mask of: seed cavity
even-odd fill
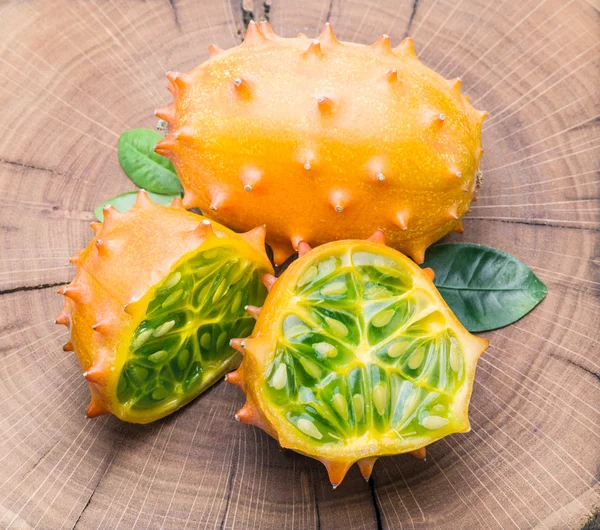
[[[425,428],[431,430],[435,430],[445,426],[449,423],[449,420],[439,416],[431,415],[424,418],[421,423]]]
[[[304,324],[300,323],[293,326],[288,329],[284,332],[287,339],[295,338],[297,337],[311,332],[311,329]]]
[[[207,349],[210,348],[212,341],[211,334],[209,333],[205,333],[201,336],[200,343],[200,344],[203,349]]]
[[[299,361],[302,366],[308,375],[316,379],[320,378],[321,372],[321,368],[315,363],[309,359],[301,357]]]
[[[240,307],[242,299],[242,295],[241,291],[238,291],[234,297],[233,301],[231,305],[231,313],[237,313]]]
[[[287,382],[287,369],[286,364],[280,363],[275,371],[274,375],[272,377],[271,381],[271,385],[277,390],[281,390],[286,386]]]
[[[153,334],[154,337],[160,337],[164,335],[170,331],[175,325],[175,320],[171,320],[171,321],[166,322],[156,328]]]
[[[321,294],[325,296],[339,296],[345,294],[347,290],[347,285],[343,282],[334,282],[326,285],[320,290]]]
[[[184,370],[187,366],[189,361],[190,356],[190,352],[186,349],[183,349],[179,354],[177,361],[177,365],[180,370]]]
[[[373,388],[372,394],[373,398],[373,402],[377,411],[379,415],[383,415],[385,411],[387,398],[386,386],[380,383]]]
[[[212,298],[212,302],[213,304],[217,302],[223,295],[229,287],[228,283],[226,281],[222,281],[217,288],[214,293]]]
[[[460,369],[460,357],[458,351],[458,344],[456,339],[453,336],[450,340],[450,351],[449,360],[451,369],[456,373],[458,373]]]
[[[228,336],[227,332],[223,331],[217,338],[216,349],[217,352],[220,352],[225,345],[228,344]],[[242,347],[244,347],[243,344]]]
[[[379,298],[384,298],[389,296],[390,292],[386,289],[382,287],[378,286],[373,286],[368,288],[365,292],[366,297],[370,299]],[[368,281],[369,277],[367,276],[366,280]]]
[[[136,384],[140,385],[148,378],[149,374],[149,370],[143,367],[133,365],[128,371],[130,375]]]
[[[333,358],[337,356],[338,352],[337,348],[331,344],[324,342],[321,342],[313,344],[313,349],[320,355],[329,358]]]
[[[333,273],[337,265],[337,260],[333,257],[323,261],[318,264],[318,271],[320,276],[323,277],[328,276]]]
[[[314,424],[313,422],[304,418],[300,418],[297,422],[298,429],[308,436],[316,439],[321,440],[323,436],[322,434]]]
[[[402,341],[398,341],[390,346],[387,353],[389,357],[394,358],[396,358],[400,356],[404,352],[406,348],[406,344]]]
[[[163,283],[161,291],[162,290],[167,290],[175,286],[180,281],[182,276],[180,272],[175,272],[175,273],[168,277],[168,279]]]
[[[355,418],[357,422],[361,421],[364,415],[364,397],[360,394],[354,394],[352,398],[352,403],[353,405]]]
[[[169,396],[170,392],[166,389],[162,387],[159,387],[152,392],[152,398],[155,400],[162,400]]]
[[[167,308],[171,306],[177,302],[183,294],[183,289],[178,289],[180,290],[175,291],[168,296],[162,304],[162,308]]]
[[[392,309],[388,309],[379,312],[372,320],[371,323],[374,327],[380,328],[386,326],[390,322],[396,312]]]
[[[301,402],[308,403],[313,401],[314,399],[314,394],[309,388],[302,386],[299,390],[298,394]]]
[[[413,370],[418,369],[421,365],[423,361],[425,352],[425,348],[422,346],[416,349],[410,356],[407,363],[409,368]]]
[[[349,331],[345,324],[335,319],[328,317],[324,317],[327,324],[334,333],[334,334],[342,337],[346,337],[348,335]]]
[[[338,414],[347,422],[349,415],[348,410],[348,406],[347,402],[345,398],[342,394],[338,393],[333,397],[333,405]]]
[[[148,356],[149,360],[155,363],[159,363],[165,360],[168,356],[168,352],[165,350],[160,350]]]
[[[307,269],[299,280],[298,282],[298,286],[301,287],[309,283],[316,277],[317,273],[317,268],[314,266],[312,266]]]
[[[134,349],[139,349],[148,339],[153,333],[155,331],[152,329],[148,329],[139,333],[135,339],[132,342],[131,348]]]

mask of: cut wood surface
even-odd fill
[[[597,0],[368,0],[278,0],[259,2],[192,0],[6,0],[0,4],[0,67],[3,116],[0,154],[0,528],[167,529],[202,528],[321,529],[386,528],[392,529],[575,528],[598,525],[600,450],[600,276],[598,272],[600,110],[600,6]],[[449,78],[459,75],[475,106],[490,112],[484,127],[483,187],[465,222],[465,233],[445,240],[476,242],[506,250],[524,261],[548,286],[548,296],[532,313],[510,327],[483,334],[492,344],[479,363],[470,411],[473,430],[432,444],[425,462],[403,455],[380,459],[368,484],[354,467],[338,490],[332,490],[322,464],[285,450],[261,431],[235,422],[232,416],[244,401],[239,389],[220,383],[176,415],[146,426],[124,424],[112,416],[85,419],[88,391],[73,353],[62,351],[67,332],[53,323],[63,302],[55,290],[75,273],[68,259],[92,237],[93,208],[109,197],[135,188],[119,168],[116,149],[119,134],[128,128],[156,126],[153,110],[170,101],[164,72],[189,70],[208,57],[208,44],[230,47],[239,44],[250,19],[268,17],[277,34],[316,36],[329,20],[341,40],[370,43],[386,32],[396,46],[405,35],[413,36],[420,59]]]

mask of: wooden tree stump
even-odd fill
[[[600,326],[598,258],[599,52],[599,4],[597,0],[508,0],[504,1],[382,0],[371,2],[331,0],[214,1],[184,0],[7,0],[0,5],[3,121],[0,143],[0,230],[0,528],[87,529],[182,528],[419,528],[579,528],[598,524],[600,433]],[[239,44],[249,18],[268,16],[275,30],[285,36],[316,35],[328,19],[340,39],[368,43],[387,32],[396,44],[406,35],[413,36],[420,59],[448,77],[460,76],[475,105],[491,113],[484,127],[484,185],[461,234],[450,238],[498,247],[520,257],[549,287],[548,297],[530,315],[510,327],[485,334],[493,345],[480,361],[471,407],[472,431],[433,444],[424,463],[403,455],[378,461],[368,485],[354,468],[339,489],[332,491],[321,464],[282,449],[263,432],[234,422],[233,413],[244,402],[239,390],[221,383],[176,415],[147,426],[127,425],[108,415],[91,421],[83,417],[89,394],[73,354],[62,350],[66,332],[53,324],[62,302],[55,290],[74,274],[67,260],[91,238],[92,209],[107,198],[134,188],[119,168],[116,152],[118,134],[131,127],[155,127],[154,109],[169,101],[164,74],[168,70],[187,71],[206,59],[210,42],[227,48]]]

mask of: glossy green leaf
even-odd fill
[[[138,192],[128,192],[117,196],[104,202],[96,208],[95,207],[94,213],[97,219],[102,223],[104,219],[103,210],[105,206],[111,205],[119,211],[123,213],[130,209],[135,203]],[[180,197],[180,195],[165,195],[148,192],[148,195],[151,200],[157,204],[166,206],[170,205],[173,199]]]
[[[126,174],[137,186],[150,192],[173,195],[181,192],[182,188],[172,163],[166,158],[154,152],[154,147],[163,137],[155,131],[147,129],[132,129],[121,134],[118,146],[118,156],[121,166]]]
[[[434,283],[445,300],[457,317],[468,330],[474,332],[490,330],[502,327],[517,321],[534,308],[547,295],[547,287],[524,263],[508,253],[489,247],[473,244],[441,244],[428,249],[423,267],[430,267],[435,273]]]

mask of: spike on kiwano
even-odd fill
[[[246,403],[236,416],[240,421],[258,426],[277,439],[281,445],[320,460],[326,465],[332,485],[340,484],[351,464],[357,462],[363,475],[368,479],[375,461],[380,456],[409,452],[421,459],[425,457],[425,446],[449,434],[469,430],[468,409],[477,360],[489,343],[472,335],[458,321],[435,288],[431,269],[423,270],[402,254],[384,245],[382,232],[378,231],[368,240],[349,240],[329,243],[311,250],[303,243],[300,257],[275,281],[268,273],[263,279],[270,291],[263,309],[252,308],[252,314],[259,315],[252,337],[231,341],[244,355],[240,368],[226,377],[228,381],[242,388],[246,395]]]
[[[250,25],[243,45],[225,51],[212,48],[210,59],[187,74],[169,73],[174,102],[156,114],[168,122],[169,133],[155,149],[172,160],[185,189],[185,207],[198,207],[210,217],[240,231],[264,224],[268,227],[267,241],[272,247],[278,265],[297,248],[293,241],[305,241],[314,246],[337,239],[365,238],[378,229],[384,229],[388,244],[422,263],[425,249],[450,231],[462,231],[462,221],[480,181],[481,126],[486,114],[473,108],[460,91],[460,79],[447,80],[421,63],[415,55],[410,37],[393,50],[386,35],[370,46],[339,42],[328,24],[318,39],[277,37],[267,22]]]
[[[261,305],[267,293],[260,276],[273,270],[265,254],[263,226],[241,235],[184,209],[178,198],[170,208],[151,203],[145,191],[140,191],[135,207],[123,214],[109,206],[104,209],[104,223],[93,225],[96,235],[90,244],[73,261],[77,266],[76,278],[60,291],[65,297],[65,306],[56,321],[70,328],[70,339],[64,349],[75,351],[91,391],[92,399],[86,414],[91,417],[111,412],[123,420],[146,424],[167,415],[189,402],[239,363],[239,355],[229,344],[231,337],[251,332],[255,321],[243,310],[246,305]]]

